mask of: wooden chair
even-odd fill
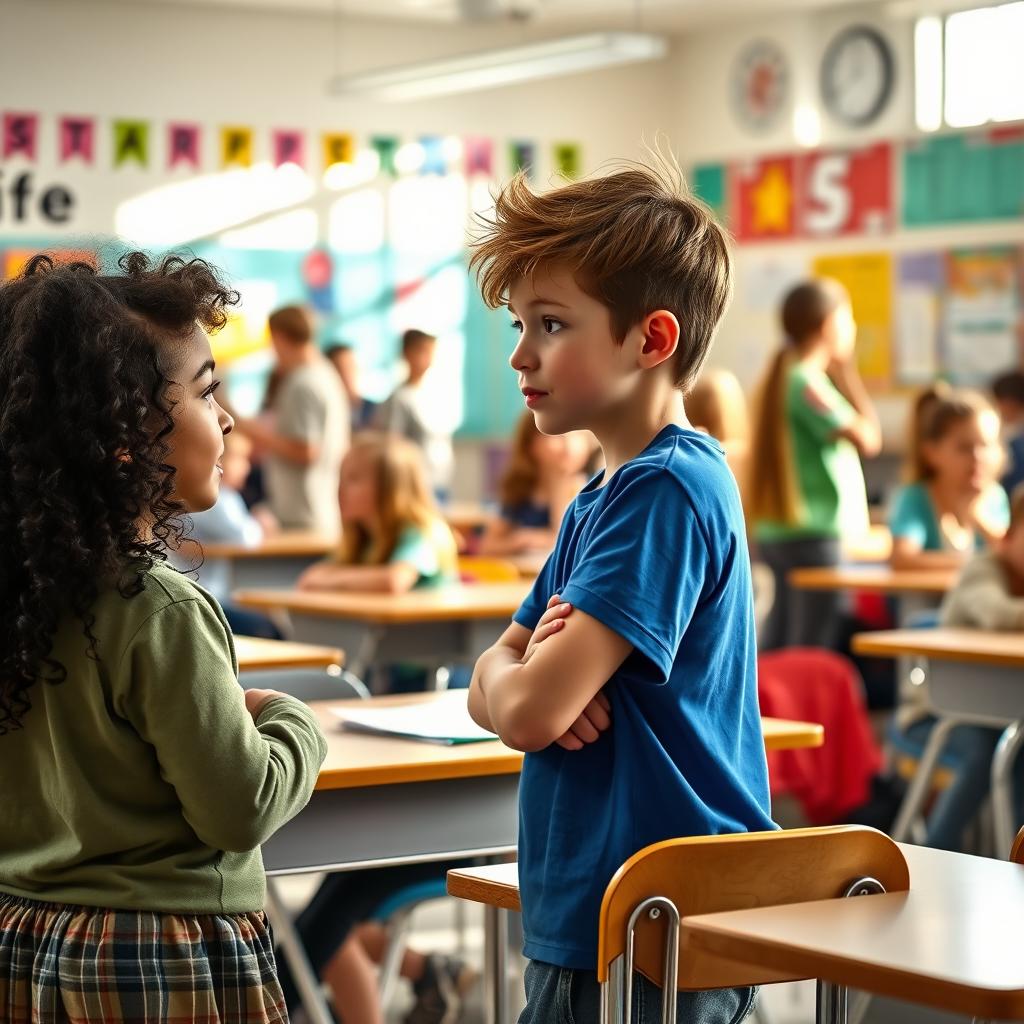
[[[458,559],[458,569],[460,577],[463,581],[472,583],[515,582],[521,578],[520,570],[514,562],[492,557],[460,555]]]
[[[1019,864],[1024,864],[1024,826],[1018,832],[1012,845],[1009,858],[1011,862]]]
[[[600,913],[597,973],[602,992],[601,1024],[630,1021],[634,969],[664,990],[663,1023],[675,1022],[677,990],[701,990],[803,980],[795,976],[754,965],[734,963],[697,949],[679,950],[679,921],[691,915],[909,889],[909,873],[903,853],[885,834],[862,826],[831,826],[822,828],[675,839],[653,845],[635,854],[618,871],[606,889]],[[845,1020],[846,989],[819,981],[818,1020]]]

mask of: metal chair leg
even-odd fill
[[[381,1006],[388,1007],[400,974],[402,960],[406,947],[406,938],[412,910],[398,910],[391,915],[386,926],[388,942],[380,968],[378,983]]]
[[[951,730],[960,721],[951,717],[942,717],[935,722],[919,763],[913,780],[905,796],[891,831],[892,838],[897,841],[906,841],[913,820],[923,806],[934,769]]]
[[[485,906],[485,955],[484,959],[485,977],[485,1024],[509,1024],[506,969],[508,959],[507,952],[507,911],[493,906]]]
[[[1024,738],[1024,723],[1014,722],[1006,728],[1000,737],[993,757],[991,769],[991,781],[993,816],[993,828],[996,847],[996,856],[1002,859],[1008,856],[1017,831],[1013,787],[1014,764]]]
[[[836,985],[819,979],[817,983],[816,1014],[816,1024],[847,1024],[848,1018],[848,1007],[847,990],[845,986]]]

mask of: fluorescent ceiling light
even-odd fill
[[[665,37],[641,33],[609,32],[582,35],[372,72],[336,77],[328,84],[330,94],[370,96],[381,100],[404,101],[499,87],[529,81],[662,58],[668,51]]]

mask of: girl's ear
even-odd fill
[[[680,340],[680,325],[674,314],[667,310],[657,310],[646,317],[640,324],[644,339],[640,355],[640,364],[643,369],[652,368],[670,359],[676,351]]]

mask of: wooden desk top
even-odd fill
[[[536,578],[547,561],[550,552],[530,552],[519,555],[507,556],[501,560],[509,561],[516,566],[522,578],[532,580]]]
[[[454,502],[442,507],[441,513],[451,528],[458,531],[469,532],[486,527],[496,516],[495,512],[478,504],[467,502]]]
[[[234,636],[234,643],[240,671],[308,667],[324,667],[344,664],[344,653],[338,648],[242,636]]]
[[[206,558],[248,558],[253,559],[279,557],[304,557],[321,558],[332,552],[337,546],[338,541],[312,532],[286,531],[266,538],[258,545],[250,548],[239,544],[215,543],[202,543],[202,549]]]
[[[872,591],[890,594],[907,594],[916,593],[944,595],[955,583],[958,573],[954,570],[894,570],[886,566],[870,567],[831,567],[794,569],[787,578],[793,586],[801,589],[822,590]]]
[[[1015,864],[901,844],[910,869],[911,888],[908,892],[685,917],[681,932],[682,942],[730,958],[842,984],[959,1013],[999,1019],[1024,1017],[1024,961],[1020,949],[1021,923],[1024,919],[1024,867]]]
[[[960,628],[941,628],[890,630],[856,634],[852,640],[853,650],[857,653],[887,657],[910,655],[953,661],[1016,667],[1024,666],[1024,633],[997,632]]]
[[[455,584],[434,589],[415,590],[401,595],[354,592],[339,592],[335,593],[279,590],[239,590],[232,595],[235,602],[245,607],[268,609],[278,608],[325,617],[354,620],[376,625],[511,618],[531,588],[528,580],[506,583]]]
[[[339,706],[369,707],[466,699],[466,690],[437,693],[375,697],[370,700],[318,701],[309,704],[317,716],[328,743],[328,753],[319,775],[316,789],[325,790],[520,772],[523,754],[506,747],[498,740],[449,746],[419,741],[366,734],[345,730],[330,709]],[[766,718],[761,721],[767,749],[789,749],[822,745],[824,733],[821,725]]]

